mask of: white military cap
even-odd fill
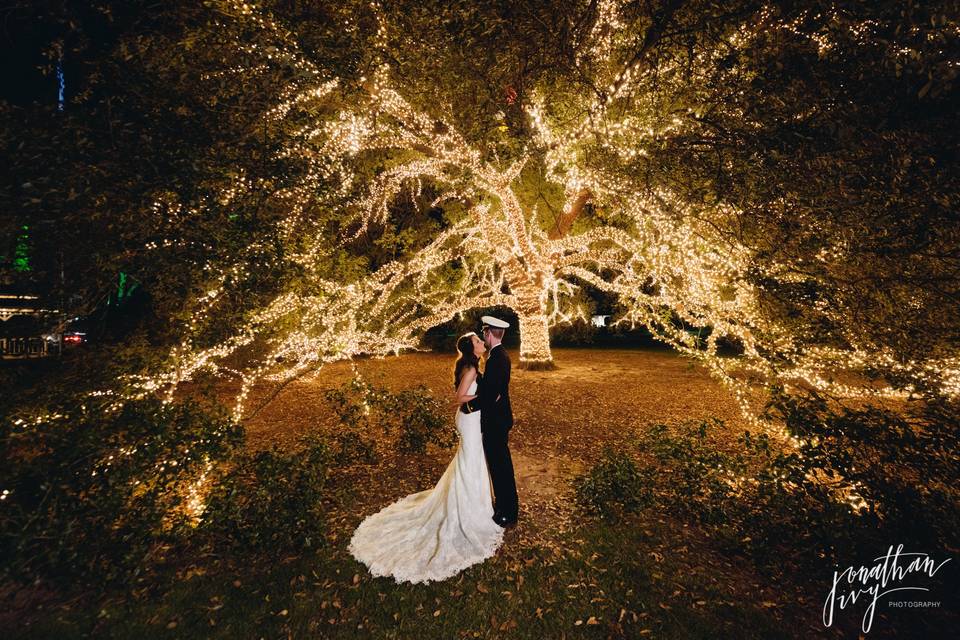
[[[502,328],[504,329],[510,327],[509,323],[492,316],[486,315],[481,317],[481,321],[483,325],[492,327],[497,328]]]

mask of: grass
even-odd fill
[[[13,633],[12,638],[108,637],[137,639],[152,638],[321,637],[352,638],[575,638],[648,637],[690,640],[700,638],[791,638],[782,625],[761,603],[732,601],[723,581],[691,568],[676,558],[645,552],[667,532],[649,524],[653,514],[642,514],[637,521],[612,525],[592,520],[568,532],[558,546],[526,549],[515,555],[505,554],[468,570],[455,579],[423,585],[397,584],[391,579],[371,577],[338,546],[329,546],[316,553],[273,565],[241,564],[237,568],[211,558],[211,566],[168,576],[165,585],[148,593],[115,595],[98,607],[61,610]]]

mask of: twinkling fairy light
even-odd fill
[[[242,418],[255,385],[263,379],[281,383],[331,362],[363,354],[383,356],[418,347],[423,331],[473,309],[505,304],[519,315],[520,364],[533,367],[551,364],[549,327],[584,316],[571,299],[584,283],[615,296],[624,310],[616,324],[648,327],[656,337],[700,362],[732,391],[747,417],[758,424],[752,391],[757,382],[804,385],[845,397],[895,395],[891,387],[837,383],[835,374],[879,366],[955,395],[960,393],[959,358],[904,362],[894,354],[861,344],[851,327],[848,348],[812,346],[810,339],[764,313],[755,273],[784,280],[792,276],[759,264],[750,248],[724,234],[739,214],[730,204],[693,205],[662,186],[638,186],[629,169],[663,138],[698,130],[698,108],[670,112],[634,107],[654,100],[645,60],[625,54],[632,46],[622,1],[597,2],[597,21],[575,59],[601,90],[584,94],[580,119],[553,113],[550,95],[531,90],[526,111],[534,134],[518,157],[502,162],[464,139],[450,114],[439,107],[428,113],[411,105],[386,60],[351,83],[324,74],[278,22],[247,2],[226,1],[224,13],[258,34],[256,44],[238,39],[237,49],[250,59],[249,74],[282,65],[297,72],[265,119],[291,133],[280,155],[305,167],[301,180],[276,192],[289,212],[278,224],[281,237],[297,248],[286,255],[309,278],[309,288],[283,294],[255,313],[230,337],[212,346],[197,347],[189,336],[213,318],[222,296],[252,268],[245,262],[210,271],[212,285],[200,298],[170,370],[135,381],[144,392],[165,391],[171,399],[178,385],[204,371],[235,378],[240,382],[234,417]],[[461,203],[465,212],[416,253],[350,283],[330,278],[325,267],[336,248],[348,245],[388,219],[398,197],[421,197],[425,183],[440,194],[431,204]],[[519,195],[526,167],[543,167],[548,179],[562,186],[566,200],[556,224],[547,226]],[[730,33],[729,45],[741,48],[766,29],[795,29],[763,10],[758,19]],[[349,222],[337,238],[312,227],[311,215],[320,206],[335,207]],[[260,187],[241,175],[221,194],[223,203]],[[690,74],[715,68],[723,51],[698,51]],[[375,36],[378,48],[388,48],[391,28],[376,3],[369,5],[379,21]],[[618,222],[577,225],[586,206],[618,218]],[[682,72],[678,62],[664,59],[655,68],[659,84]],[[743,346],[743,356],[723,359],[719,353],[721,337]],[[843,245],[822,249],[816,260],[842,259]],[[362,168],[370,157],[389,158],[373,175]],[[697,338],[688,327],[711,328],[706,339]],[[611,158],[619,167],[599,166],[591,158]],[[242,353],[249,364],[238,369],[232,364]],[[696,92],[696,76],[682,90]],[[825,317],[837,312],[823,307]]]
[[[758,280],[804,281],[785,265],[759,263],[751,249],[727,233],[740,213],[728,204],[690,204],[665,186],[637,185],[634,170],[666,137],[698,133],[700,108],[662,109],[653,86],[671,86],[675,103],[697,105],[697,86],[706,86],[724,51],[703,49],[686,65],[670,59],[658,60],[654,75],[642,56],[633,55],[636,43],[625,1],[605,0],[595,3],[596,19],[574,61],[595,90],[574,95],[580,116],[558,111],[547,88],[532,87],[524,98],[532,135],[518,155],[503,162],[463,138],[447,108],[428,113],[411,105],[386,56],[359,78],[335,78],[300,49],[296,37],[250,1],[219,0],[216,27],[233,36],[238,57],[204,78],[260,76],[282,68],[290,80],[264,115],[266,125],[286,132],[288,140],[277,156],[303,167],[299,177],[276,188],[238,172],[216,197],[188,207],[172,198],[157,199],[153,213],[171,225],[268,190],[286,213],[277,222],[277,236],[286,248],[282,259],[299,269],[302,282],[251,312],[227,338],[211,344],[200,338],[236,290],[262,263],[270,248],[255,241],[233,262],[204,264],[205,286],[184,323],[183,339],[162,371],[129,378],[123,396],[104,391],[91,394],[109,413],[118,410],[126,398],[159,394],[171,403],[181,384],[208,373],[237,381],[233,418],[244,420],[259,381],[281,384],[333,362],[362,355],[385,356],[420,347],[422,333],[467,311],[501,305],[513,308],[519,318],[521,364],[533,367],[551,365],[549,327],[585,316],[572,301],[584,283],[614,296],[623,310],[614,324],[647,327],[657,338],[704,365],[734,396],[749,422],[770,429],[756,414],[755,387],[773,383],[810,387],[841,397],[902,397],[924,387],[960,397],[960,356],[915,360],[869,344],[838,310],[825,305],[813,307],[841,328],[846,348],[822,345],[765,312]],[[390,217],[392,204],[400,197],[421,198],[427,184],[436,196],[432,207],[458,203],[463,212],[418,251],[348,282],[329,273],[338,251]],[[520,195],[525,168],[541,169],[566,195],[558,220],[549,225]],[[778,30],[796,35],[807,14],[781,22],[766,8],[727,37],[730,48],[747,47],[756,36]],[[208,461],[181,489],[185,514],[196,523],[204,511],[214,469]],[[914,381],[896,393],[890,386],[836,381],[839,374],[861,375],[872,368]],[[392,28],[375,1],[374,50],[388,51]],[[323,209],[335,209],[335,219],[349,221],[336,237],[314,217]],[[811,257],[824,263],[842,261],[849,248],[838,242]],[[18,431],[69,417],[53,414],[13,421]],[[742,345],[743,355],[727,359],[719,354],[721,337]],[[835,50],[828,34],[814,34],[810,43],[824,56]],[[619,222],[579,224],[588,206]],[[115,456],[133,455],[130,448],[111,453],[93,473],[109,473]],[[878,25],[847,24],[852,38],[867,37]],[[179,245],[180,240],[158,239],[143,247],[151,252]],[[854,484],[841,496],[856,509],[864,505]],[[390,159],[373,175],[362,167],[371,156]],[[781,429],[771,430],[796,448],[804,444]],[[756,479],[730,477],[731,487],[738,488]],[[672,86],[669,78],[689,73],[688,81]],[[709,328],[704,340],[687,328]],[[911,50],[891,50],[890,57],[910,56]]]

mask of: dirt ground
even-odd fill
[[[550,371],[526,371],[518,368],[519,353],[507,349],[513,363],[510,391],[515,423],[509,437],[521,508],[518,526],[509,531],[496,561],[510,565],[532,548],[554,548],[563,533],[575,528],[577,513],[571,480],[600,457],[606,445],[626,444],[655,424],[675,424],[691,420],[720,418],[725,426],[711,438],[720,449],[737,448],[736,438],[751,426],[742,415],[734,397],[700,365],[667,349],[603,349],[557,348],[552,351],[557,368]],[[287,386],[246,424],[249,445],[259,447],[293,442],[303,430],[337,423],[323,400],[323,390],[337,387],[355,376],[397,390],[425,384],[438,399],[446,400],[453,390],[452,371],[455,357],[451,354],[413,353],[393,357],[342,362],[326,366],[312,378],[300,380]],[[359,521],[407,494],[431,488],[452,458],[453,450],[431,450],[424,456],[405,456],[388,452],[377,464],[340,470],[340,484],[350,484],[353,495],[347,511],[329,511],[330,542],[344,549]],[[755,598],[787,601],[807,613],[813,610],[802,588],[787,588],[758,574],[747,559],[718,555],[706,533],[662,513],[656,525],[669,532],[654,543],[648,552],[682,558],[690,574],[701,575],[724,591],[731,602],[742,597],[744,588]],[[815,621],[788,609],[776,611],[783,623],[820,631]],[[255,407],[269,392],[266,387],[253,390],[248,406]],[[759,391],[753,399],[757,411],[762,407],[763,395]],[[455,408],[450,408],[450,429],[454,429]]]
[[[513,362],[510,391],[515,423],[509,438],[521,504],[521,519],[527,524],[516,529],[519,546],[545,543],[568,524],[571,512],[570,480],[597,460],[605,446],[627,442],[654,424],[713,418],[723,419],[728,433],[719,435],[718,446],[733,446],[735,437],[749,427],[732,396],[698,364],[667,349],[602,349],[556,348],[553,353],[557,369],[548,371],[529,371],[518,369],[518,352],[507,350]],[[393,357],[342,362],[326,366],[313,377],[291,383],[246,424],[249,443],[255,447],[292,441],[306,428],[335,423],[323,400],[323,391],[340,385],[355,376],[397,390],[425,384],[437,399],[446,400],[452,392],[453,354],[413,353]],[[431,487],[452,457],[452,450],[439,450],[417,460],[387,459],[365,478],[362,471],[355,481],[363,512],[372,512],[411,492]],[[256,406],[269,390],[265,386],[252,393],[249,406]],[[356,526],[355,517],[344,516],[344,529]],[[454,411],[451,407],[450,426],[453,430]]]
[[[714,417],[721,418],[739,433],[746,425],[733,397],[697,363],[668,350],[553,349],[557,369],[549,371],[527,371],[518,368],[518,354],[508,352],[513,362],[510,390],[515,422],[511,435],[511,450],[536,457],[549,450],[573,459],[594,453],[597,444],[618,440],[642,427],[663,422]],[[339,385],[356,375],[395,390],[424,384],[441,400],[453,393],[452,354],[412,353],[395,357],[339,362],[325,366],[314,377],[291,383],[247,424],[250,440],[283,438],[304,421],[325,421],[322,391]],[[258,394],[253,393],[249,405],[256,405]]]

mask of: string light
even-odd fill
[[[287,290],[253,313],[225,340],[203,347],[196,343],[229,294],[271,255],[267,244],[252,241],[233,264],[206,263],[202,268],[208,282],[184,324],[183,341],[170,353],[172,365],[157,373],[130,376],[124,395],[95,391],[89,397],[111,396],[103,410],[115,413],[127,399],[159,393],[172,403],[179,385],[207,372],[239,381],[232,417],[244,420],[250,393],[260,380],[283,383],[334,362],[362,355],[381,357],[419,348],[423,332],[473,309],[507,305],[518,314],[521,365],[536,367],[551,365],[550,327],[587,318],[573,299],[583,284],[615,296],[623,311],[614,326],[647,327],[657,339],[699,362],[733,394],[746,420],[799,449],[805,443],[756,416],[753,391],[760,382],[800,385],[848,398],[903,398],[923,387],[960,397],[960,356],[906,360],[889,348],[868,344],[838,310],[816,300],[811,308],[840,327],[847,348],[815,344],[803,331],[779,322],[763,309],[761,281],[806,282],[808,277],[783,264],[761,265],[750,248],[725,234],[741,213],[729,204],[694,205],[665,187],[638,186],[634,170],[668,137],[698,135],[702,108],[664,109],[651,85],[666,86],[671,78],[691,74],[670,98],[676,104],[698,105],[697,86],[706,86],[727,51],[721,47],[698,50],[691,61],[659,60],[654,73],[630,53],[636,47],[623,1],[599,0],[595,23],[574,59],[580,73],[599,88],[579,96],[575,87],[560,105],[535,87],[528,92],[526,112],[533,134],[516,158],[503,163],[459,134],[448,109],[440,115],[415,109],[405,98],[386,61],[354,83],[330,75],[299,48],[296,38],[252,2],[221,0],[214,3],[242,30],[235,36],[238,61],[203,78],[262,75],[279,68],[293,72],[264,119],[289,135],[277,158],[299,162],[303,171],[297,180],[277,188],[239,172],[217,194],[188,207],[169,196],[155,201],[152,213],[172,226],[268,189],[287,213],[277,221],[277,235],[287,249],[283,259],[300,270],[304,283],[296,290]],[[459,202],[465,210],[423,248],[352,282],[342,282],[327,272],[340,249],[389,219],[392,204],[400,197],[423,198],[425,184],[439,191],[430,206]],[[827,33],[805,33],[801,27],[806,19],[828,20],[805,11],[785,22],[766,7],[726,38],[731,48],[748,48],[755,38],[778,30],[808,39],[821,56],[831,55],[837,45]],[[523,171],[542,168],[548,181],[562,187],[565,198],[557,228],[545,232],[536,207],[522,202]],[[183,510],[194,525],[203,516],[213,467],[206,459],[201,470],[184,488]],[[879,369],[912,382],[900,391],[888,385],[839,383],[836,375]],[[368,5],[377,22],[373,48],[388,51],[392,29],[378,2]],[[829,20],[843,26],[854,41],[863,41],[881,27],[870,21]],[[350,223],[333,239],[314,215],[327,208]],[[840,241],[809,257],[823,265],[843,261],[850,248]],[[615,223],[598,223],[574,233],[574,223],[587,203]],[[856,483],[837,490],[858,513],[866,504]],[[15,419],[16,430],[68,418],[63,414]],[[721,337],[742,346],[738,358],[720,357]],[[370,157],[390,158],[372,178],[361,168]],[[181,246],[183,241],[165,238],[147,242],[146,251]],[[736,490],[758,480],[730,475],[727,481]],[[907,47],[887,52],[897,60],[916,54]],[[92,473],[108,473],[115,456],[109,455]],[[771,216],[783,216],[786,202],[772,202]],[[710,328],[706,339],[693,335],[685,327]],[[132,456],[136,448],[123,447],[114,454]],[[751,124],[732,104],[729,114]],[[579,118],[564,111],[576,101]]]
[[[778,382],[801,384],[849,397],[903,395],[889,387],[836,383],[833,375],[877,365],[956,395],[960,392],[960,359],[901,362],[893,352],[866,347],[849,331],[849,348],[811,346],[806,336],[765,314],[752,250],[723,234],[740,213],[729,204],[693,205],[664,187],[638,187],[629,169],[663,138],[697,132],[697,108],[664,114],[661,109],[622,108],[649,99],[650,74],[642,60],[621,61],[632,45],[622,2],[606,0],[597,4],[597,19],[575,62],[604,89],[584,96],[580,119],[556,112],[548,95],[531,92],[527,113],[534,136],[512,162],[500,163],[462,137],[450,116],[417,110],[404,98],[386,62],[365,76],[345,99],[345,82],[325,75],[274,20],[248,2],[224,1],[234,19],[257,31],[269,44],[238,41],[238,49],[254,58],[246,73],[284,64],[298,71],[266,118],[273,124],[293,123],[292,136],[278,155],[303,163],[303,178],[276,193],[290,211],[277,225],[283,239],[301,248],[287,255],[309,278],[308,293],[285,292],[254,314],[240,330],[219,344],[197,349],[189,338],[212,317],[224,291],[247,276],[243,262],[221,270],[187,323],[187,338],[174,352],[175,368],[135,381],[145,393],[165,389],[171,399],[177,385],[205,371],[239,378],[241,385],[233,414],[240,419],[252,387],[261,379],[283,382],[330,362],[363,354],[383,356],[417,348],[423,331],[472,309],[505,304],[518,314],[522,366],[550,365],[549,327],[584,316],[571,299],[584,283],[615,296],[624,310],[614,325],[647,326],[657,338],[700,362],[732,392],[747,418],[759,427],[750,384]],[[465,213],[409,258],[386,265],[349,285],[329,278],[325,270],[336,251],[389,219],[392,204],[400,197],[421,198],[425,182],[441,192],[432,204],[467,203]],[[544,167],[547,178],[563,187],[565,230],[552,235],[541,228],[536,208],[525,206],[519,193],[525,167]],[[730,46],[745,47],[770,28],[796,30],[797,21],[781,23],[764,9],[752,24],[744,24],[729,35]],[[320,205],[340,208],[351,223],[335,242],[312,226],[311,213]],[[622,220],[572,233],[572,223],[586,203]],[[391,27],[377,3],[372,3],[378,47],[388,48]],[[692,74],[717,67],[724,50],[697,52]],[[224,203],[260,187],[241,176],[219,196]],[[251,348],[264,354],[250,366],[238,371],[224,362]],[[678,61],[665,60],[655,69],[659,83],[683,71]],[[719,356],[721,337],[742,345],[743,355],[733,359]],[[842,259],[847,247],[840,244],[822,250],[812,258],[823,262]],[[372,178],[360,168],[368,157],[392,158]],[[760,274],[783,281],[796,276],[773,264]],[[599,167],[593,157],[613,158],[620,168]],[[683,327],[711,328],[703,340]],[[830,318],[837,313],[826,306],[816,308]],[[820,51],[829,52],[831,43],[817,40]]]

